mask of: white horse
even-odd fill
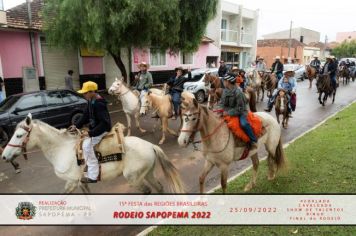
[[[244,150],[246,145],[241,141],[236,140],[224,121],[216,116],[213,112],[209,110],[204,106],[199,105],[189,92],[182,92],[182,110],[183,126],[179,137],[178,142],[181,147],[186,147],[193,141],[196,133],[201,132],[202,151],[205,158],[206,159],[203,172],[199,178],[200,184],[200,192],[204,193],[204,184],[206,176],[215,165],[221,170],[221,182],[223,193],[227,192],[226,191],[229,165],[234,161],[238,161]],[[282,168],[285,163],[285,159],[281,139],[281,128],[275,119],[270,114],[259,112],[253,114],[255,114],[260,117],[265,131],[258,141],[258,146],[264,144],[268,154],[268,160],[269,168],[268,179],[271,180],[275,179],[276,170]],[[249,191],[252,187],[256,185],[257,174],[259,162],[257,150],[250,152],[248,156],[252,159],[254,172],[251,181],[245,187],[245,191]]]
[[[9,143],[4,150],[2,154],[3,159],[7,161],[13,160],[18,156],[22,154],[24,147],[30,150],[36,148],[40,149],[46,158],[52,165],[57,176],[66,181],[65,189],[65,193],[72,193],[79,185],[84,193],[90,192],[87,184],[83,184],[79,181],[83,176],[84,166],[77,166],[76,150],[76,144],[79,139],[78,135],[72,135],[66,130],[59,130],[49,125],[38,120],[33,120],[30,113],[25,120],[18,124],[14,134]],[[164,153],[161,148],[137,137],[124,137],[124,144],[125,152],[122,156],[122,161],[116,161],[101,164],[101,181],[108,181],[122,175],[126,178],[130,185],[145,193],[151,193],[151,188],[143,181],[146,180],[157,192],[163,192],[163,187],[154,175],[155,162],[159,162],[166,178],[170,189],[174,192],[182,193],[184,190],[177,170]],[[113,148],[108,146],[108,149]]]

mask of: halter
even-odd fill
[[[20,145],[16,145],[8,143],[7,146],[21,148],[23,153],[24,159],[27,160],[28,160],[27,155],[27,150],[26,146],[29,140],[29,137],[31,132],[31,128],[29,128],[25,126],[20,126],[20,128],[24,129],[27,133],[27,134],[22,144]]]
[[[197,147],[195,145],[195,144],[204,142],[210,139],[222,126],[225,122],[223,119],[220,124],[213,130],[213,132],[201,138],[202,139],[198,141],[194,141],[195,135],[199,130],[198,128],[200,124],[200,122],[201,108],[199,108],[198,112],[196,112],[190,115],[194,115],[198,114],[197,122],[194,128],[195,129],[189,130],[182,129],[179,131],[184,132],[191,132],[192,134],[190,135],[188,145],[191,143],[192,143],[195,149],[196,151],[197,149]],[[228,140],[226,145],[225,146],[221,151],[215,152],[210,151],[208,152],[215,153],[219,153],[225,150],[229,142],[230,138],[230,131],[229,134],[229,140]],[[188,114],[184,113],[182,115],[188,116]]]

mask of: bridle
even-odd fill
[[[201,118],[201,109],[199,106],[198,112],[197,112],[190,114],[189,115],[198,115],[197,121],[194,128],[192,129],[181,129],[180,132],[191,132],[191,134],[188,141],[188,145],[191,143],[196,151],[197,149],[196,144],[204,142],[208,140],[222,127],[225,122],[224,118],[219,125],[215,128],[214,128],[213,132],[201,138],[201,140],[196,141],[194,140],[195,138],[196,133],[200,130],[199,127]],[[220,151],[215,152],[211,151],[205,151],[208,152],[215,153],[219,153],[225,150],[229,142],[230,138],[230,131],[229,133],[229,139],[227,142],[227,143],[224,148]],[[188,118],[188,113],[183,113],[182,116],[187,116]]]
[[[20,145],[16,145],[9,143],[6,145],[10,147],[15,147],[20,148],[22,149],[23,155],[25,160],[28,160],[27,155],[27,149],[26,147],[29,140],[29,137],[32,129],[25,126],[20,126],[20,128],[24,129],[27,133],[27,134],[22,144]]]

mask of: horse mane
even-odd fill
[[[56,134],[60,136],[65,136],[66,138],[70,137],[73,138],[73,134],[72,136],[68,131],[67,133],[67,129],[61,128],[63,129],[58,129],[40,120],[34,119],[36,120],[32,120],[32,122],[40,127],[45,127],[45,128],[50,130]]]

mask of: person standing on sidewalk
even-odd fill
[[[73,83],[73,79],[72,76],[74,72],[72,71],[74,70],[68,70],[68,74],[65,77],[65,87],[66,89],[74,91]]]

